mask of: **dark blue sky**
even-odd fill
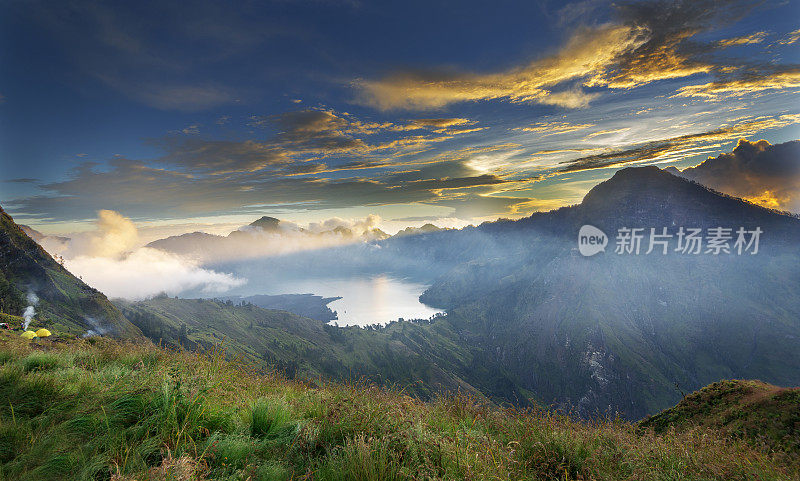
[[[301,222],[379,213],[388,227],[432,221],[455,225],[503,216],[517,216],[578,201],[591,186],[625,165],[654,163],[686,167],[732,149],[740,137],[781,142],[798,138],[800,72],[798,2],[633,2],[617,5],[601,2],[353,2],[287,0],[272,2],[1,2],[0,7],[0,96],[0,203],[17,218],[52,232],[78,229],[100,209],[112,209],[143,223],[187,226],[235,222],[265,213]],[[792,199],[774,201],[786,209],[794,205]]]

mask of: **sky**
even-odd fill
[[[710,158],[708,184],[730,174],[746,182],[726,180],[719,189],[783,210],[800,212],[800,174],[796,157],[779,164],[791,174],[754,172],[754,164],[773,161],[772,146],[800,138],[800,1],[592,1],[404,1],[124,2],[49,2],[0,0],[0,205],[18,220],[51,235],[90,229],[100,210],[114,211],[136,223],[145,239],[194,230],[223,233],[265,214],[305,225],[331,218],[358,219],[377,214],[388,233],[409,225],[459,226],[503,217],[515,218],[577,202],[594,185],[626,166],[653,164],[688,169]]]

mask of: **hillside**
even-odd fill
[[[479,389],[463,381],[451,357],[468,355],[450,343],[448,335],[425,329],[425,337],[437,340],[440,351],[426,356],[412,339],[421,338],[424,326],[408,323],[396,323],[387,329],[340,328],[284,311],[263,309],[249,303],[237,305],[230,301],[162,297],[136,302],[115,301],[124,314],[156,344],[198,350],[210,350],[223,345],[228,356],[264,369],[277,367],[289,377],[317,381],[321,378],[345,381],[364,378],[386,385],[395,385],[426,400],[441,392],[462,392],[478,394]]]
[[[87,285],[70,273],[21,230],[11,217],[0,208],[0,311],[14,315],[22,315],[27,306],[33,306],[37,313],[31,325],[55,330],[81,334],[91,331],[118,337],[128,337],[141,336],[141,332],[126,319],[101,292]]]
[[[380,389],[368,384],[326,384],[315,387],[288,380],[276,373],[258,374],[244,364],[226,362],[219,353],[198,355],[103,339],[29,343],[7,333],[0,333],[0,477],[4,479],[71,480],[165,480],[226,479],[277,480],[302,479],[329,480],[469,479],[764,480],[797,479],[798,471],[737,441],[724,438],[710,428],[695,427],[685,431],[656,434],[618,420],[584,423],[544,411],[502,410],[465,397],[443,397],[425,404],[396,391]]]
[[[783,388],[757,381],[732,380],[716,382],[688,395],[674,407],[640,421],[641,427],[660,433],[672,428],[684,431],[696,426],[711,427],[730,437],[744,440],[755,448],[767,453],[773,453],[787,462],[800,467],[800,388]]]

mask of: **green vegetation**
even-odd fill
[[[687,396],[676,406],[644,420],[639,425],[660,433],[670,429],[686,430],[696,426],[712,427],[731,437],[744,440],[755,448],[767,453],[773,453],[777,457],[800,468],[800,388],[782,388],[754,380],[731,380],[716,382]]]
[[[199,299],[180,299],[162,296],[145,301],[133,302],[116,301],[125,316],[156,344],[198,350],[210,350],[216,345],[223,345],[229,358],[239,358],[261,368],[278,368],[288,377],[316,381],[319,377],[344,381],[364,378],[381,385],[397,387],[423,399],[431,399],[441,392],[463,392],[475,395],[484,395],[500,403],[512,401],[518,406],[528,406],[530,395],[517,390],[505,375],[505,371],[486,355],[480,346],[467,346],[460,342],[458,331],[443,318],[432,322],[395,322],[383,327],[337,327],[282,311],[262,309],[250,304],[236,305],[231,302]]]
[[[83,340],[29,343],[7,333],[0,334],[0,479],[155,480],[246,479],[257,480],[306,479],[329,480],[464,479],[746,480],[793,479],[799,472],[735,439],[725,439],[709,428],[695,427],[658,434],[616,419],[586,423],[546,411],[500,409],[466,396],[440,397],[426,404],[399,391],[382,389],[368,383],[328,384],[317,387],[286,379],[276,372],[259,373],[241,363],[227,361],[219,350],[200,355],[99,338]]]

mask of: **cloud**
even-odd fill
[[[149,248],[140,248],[119,259],[83,256],[65,260],[65,267],[76,275],[80,276],[88,284],[98,289],[111,298],[122,298],[130,300],[139,300],[163,293],[177,295],[184,291],[199,290],[210,295],[219,294],[244,284],[244,280],[233,275],[202,268],[192,262],[172,254]]]
[[[95,230],[73,236],[66,246],[66,250],[58,253],[68,258],[81,256],[117,258],[134,249],[139,244],[138,232],[134,223],[117,212],[109,210],[99,210]]]
[[[387,171],[367,177],[351,176],[329,178],[316,174],[301,176],[288,175],[285,170],[261,170],[253,172],[233,172],[225,174],[192,174],[171,169],[151,167],[139,161],[117,157],[111,160],[108,168],[98,169],[96,165],[87,163],[74,170],[69,179],[40,186],[47,194],[14,200],[6,203],[9,211],[21,212],[41,218],[84,219],[91,216],[98,204],[124,211],[135,218],[150,219],[154,212],[163,219],[213,215],[259,213],[271,210],[312,210],[410,203],[440,204],[454,195],[449,190],[486,186],[502,186],[508,181],[499,174],[467,169],[441,169],[438,176],[430,176],[435,171],[423,167],[458,158],[457,162],[466,162],[488,149],[475,149],[405,164],[384,162]],[[393,178],[399,171],[409,173],[405,179]],[[424,179],[410,173],[416,171],[425,173]]]
[[[231,275],[202,268],[194,261],[177,255],[139,246],[138,232],[133,222],[115,211],[100,210],[94,230],[76,234],[66,240],[49,237],[42,238],[41,243],[49,253],[64,256],[66,268],[90,285],[100,290],[110,297],[119,297],[127,299],[142,299],[164,292],[174,295],[186,290],[198,289],[210,294],[220,293],[243,284],[244,280]]]
[[[752,77],[758,64],[747,60],[717,57],[714,53],[733,46],[761,43],[768,35],[763,31],[713,42],[701,42],[694,40],[699,34],[738,20],[750,12],[757,2],[742,0],[718,0],[670,1],[657,1],[621,3],[614,6],[615,22],[604,25],[578,28],[567,42],[557,53],[509,70],[493,73],[476,73],[456,71],[421,72],[408,71],[395,73],[379,79],[358,80],[354,83],[361,103],[383,110],[398,109],[419,110],[440,108],[458,102],[494,100],[548,104],[569,108],[584,108],[601,93],[584,88],[631,89],[663,80],[687,78],[698,75],[711,76],[716,83]],[[584,2],[561,14],[572,16],[572,10],[581,11],[594,9],[592,2]],[[791,43],[794,37],[790,33],[784,40]]]
[[[355,83],[361,102],[383,110],[396,109],[433,109],[457,102],[497,99],[502,99],[517,103],[522,102],[532,102],[566,106],[571,108],[585,106],[596,95],[587,93],[576,87],[559,90],[553,90],[562,83],[584,77],[606,68],[618,55],[641,42],[638,29],[619,25],[607,25],[599,27],[582,29],[556,54],[533,62],[525,66],[503,72],[486,74],[451,72],[401,72],[379,80],[363,80]]]
[[[800,68],[777,68],[756,72],[734,79],[717,81],[696,85],[683,86],[678,90],[674,97],[686,97],[703,98],[709,100],[718,100],[726,98],[777,90],[794,89],[800,88]]]
[[[757,44],[762,43],[769,34],[765,31],[761,31],[748,35],[725,39],[717,41],[716,44],[719,48],[726,48],[735,46]]]
[[[679,172],[681,176],[691,179],[720,191],[747,199],[767,207],[791,211],[796,213],[800,212],[800,140],[772,145],[764,139],[753,143],[741,138],[734,150],[706,160],[694,167],[687,168]]]
[[[595,137],[615,134],[625,132],[631,130],[630,126],[629,127],[614,129],[601,130],[597,131],[587,134],[583,140],[587,140],[591,139]]]
[[[407,125],[413,128],[426,128],[445,129],[451,127],[458,126],[471,125],[476,122],[463,118],[422,118],[420,119],[415,119],[408,121]]]
[[[737,119],[734,123],[712,130],[653,141],[625,149],[613,150],[562,162],[565,166],[561,168],[559,172],[570,172],[602,168],[615,167],[631,163],[676,160],[689,154],[701,148],[751,135],[764,130],[778,128],[800,123],[800,114],[785,114],[780,116]]]
[[[778,45],[782,45],[784,46],[793,44],[800,40],[800,29],[793,31],[788,33],[776,42]]]
[[[195,112],[209,109],[234,102],[236,95],[227,88],[209,85],[195,85],[187,83],[165,85],[161,83],[146,81],[137,82],[127,78],[119,78],[108,75],[98,76],[105,84],[146,105],[161,110],[174,110],[188,112]]]
[[[349,114],[325,109],[305,109],[268,117],[252,116],[248,125],[255,128],[279,130],[273,136],[263,140],[215,140],[192,136],[172,135],[149,141],[166,152],[157,162],[179,167],[193,173],[220,175],[251,172],[268,171],[284,175],[301,175],[385,166],[390,158],[421,153],[431,148],[433,144],[450,140],[453,136],[478,131],[484,127],[475,127],[476,121],[461,118],[417,119],[400,124],[388,122],[364,122]],[[191,126],[182,132],[192,134],[199,132],[197,126]],[[408,131],[426,130],[426,132],[409,134]],[[336,162],[341,159],[347,159],[346,163]]]
[[[542,132],[544,136],[557,135],[576,131],[593,127],[596,125],[591,123],[577,124],[572,124],[568,122],[557,122],[538,122],[525,127],[518,127],[512,130],[517,130],[527,132]]]
[[[182,129],[180,132],[186,135],[197,135],[200,133],[199,129],[199,125],[195,124],[192,124]]]

